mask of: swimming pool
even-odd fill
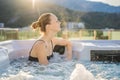
[[[95,80],[120,80],[120,72],[119,67],[120,69],[120,63],[107,63],[99,62],[93,61],[95,62],[90,61],[90,55],[88,54],[91,48],[92,49],[103,49],[103,48],[102,48],[98,46],[97,47],[93,44],[88,41],[84,43],[88,43],[86,44],[80,43],[76,41],[74,41],[75,43],[73,44],[78,44],[73,46],[78,48],[74,48],[74,50],[83,52],[80,55],[80,60],[73,59],[72,61],[66,61],[62,58],[60,58],[61,56],[56,53],[55,52],[55,57],[51,60],[49,65],[47,66],[39,65],[38,63],[32,62],[32,63],[27,60],[28,52],[31,47],[30,45],[32,45],[34,41],[35,40],[23,41],[19,41],[13,40],[15,41],[7,41],[1,44],[0,45],[0,46],[4,46],[8,48],[9,52],[8,56],[10,61],[10,65],[8,67],[4,66],[1,68],[6,70],[0,73],[0,80],[69,80],[71,75],[71,74],[75,68],[76,63],[77,64],[80,64],[84,66],[88,70],[95,76]],[[105,50],[106,49],[112,49],[110,48],[119,49],[120,51],[119,46],[116,48],[112,46],[113,47],[111,47],[107,46],[109,47],[104,47]],[[5,58],[7,58],[4,54]],[[1,62],[4,63],[5,61]],[[95,43],[95,41],[92,42]],[[86,46],[83,46],[84,45]]]

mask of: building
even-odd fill
[[[4,27],[4,23],[0,23],[0,28],[3,28]]]
[[[80,29],[84,29],[85,27],[84,23],[82,22],[77,23],[79,22],[67,22],[66,26],[68,27],[65,27],[69,30],[71,30],[75,31]]]

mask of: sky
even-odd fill
[[[120,0],[87,0],[90,1],[101,2],[114,6],[120,6]]]
[[[120,0],[86,0],[89,1],[98,2],[102,2],[109,5],[114,6],[120,6]],[[32,0],[33,1],[33,5],[34,7],[34,2],[37,1],[37,0]],[[43,0],[44,1],[50,1],[48,0]],[[43,1],[42,0],[38,0],[39,1]]]

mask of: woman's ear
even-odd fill
[[[51,27],[48,23],[46,26],[46,31],[50,30],[51,28]]]

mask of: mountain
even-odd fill
[[[51,12],[57,15],[59,18],[60,19],[65,18],[62,20],[66,19],[64,20],[68,20],[68,17],[67,16],[71,15],[67,12],[68,10],[71,11],[71,10],[65,8],[58,5],[46,2],[47,3],[40,3],[40,1],[35,3],[35,6],[33,10],[32,5],[32,0],[0,0],[0,23],[4,23],[5,25],[5,27],[22,27],[30,25],[33,21],[37,20],[40,15],[45,12]],[[62,16],[66,16],[67,17],[62,17]],[[60,10],[61,12],[61,13],[59,12]],[[27,4],[29,5],[26,5]]]
[[[51,0],[51,3],[46,0],[43,0],[47,2],[43,2],[42,0],[36,0],[34,8],[32,6],[32,0],[0,0],[0,22],[5,24],[5,27],[22,27],[30,25],[33,21],[36,21],[41,14],[45,12],[51,12],[55,14],[62,23],[64,26],[64,22],[84,22],[87,29],[102,29],[107,27],[108,28],[120,29],[120,13],[113,13],[97,12],[89,12],[77,11],[70,9],[64,7],[56,4],[55,3],[53,0]],[[68,1],[66,0],[62,0],[56,3],[62,3],[64,1]],[[69,0],[72,1],[74,0]],[[61,26],[63,27],[62,24]],[[69,1],[68,2],[69,4]]]
[[[71,9],[80,11],[91,12],[101,12],[116,13],[120,13],[120,6],[117,7],[108,5],[109,4],[105,4],[101,2],[93,2],[85,0],[58,0],[60,1],[56,0],[43,0],[46,2],[54,3],[65,7]]]

